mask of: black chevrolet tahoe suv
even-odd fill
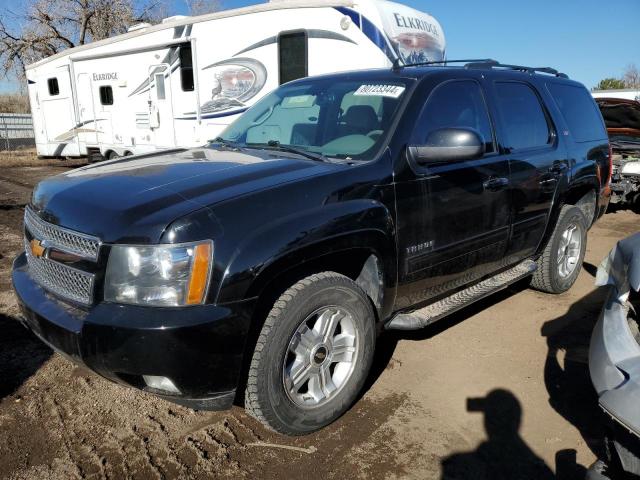
[[[23,310],[23,323],[53,349],[107,378],[197,409],[221,409],[241,400],[251,414],[275,431],[296,435],[314,431],[337,419],[357,398],[372,363],[377,336],[385,329],[418,329],[515,281],[530,277],[533,288],[552,293],[566,292],[580,272],[589,227],[607,209],[611,163],[607,133],[597,107],[586,88],[554,70],[502,65],[488,61],[456,66],[411,66],[311,77],[285,84],[255,104],[207,146],[111,160],[49,178],[39,183],[25,212],[24,251],[15,260],[11,279]]]

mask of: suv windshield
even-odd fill
[[[370,159],[381,146],[397,112],[410,80],[403,79],[358,81],[323,78],[282,86],[259,101],[239,118],[227,127],[215,141],[242,146],[279,149],[284,151],[316,154],[316,158],[333,157],[352,159]]]

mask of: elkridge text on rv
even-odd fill
[[[107,73],[94,73],[93,75],[93,79],[94,81],[107,80],[117,80],[118,78],[118,73],[116,72],[111,72]]]
[[[421,30],[428,32],[432,34],[437,37],[439,36],[436,26],[432,24],[418,18],[405,17],[397,13],[394,13],[397,25],[401,27],[410,28]]]

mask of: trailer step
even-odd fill
[[[414,330],[422,328],[448,315],[504,288],[515,282],[533,274],[537,267],[536,263],[531,260],[525,260],[514,267],[445,298],[418,310],[398,314],[386,325],[386,329],[399,330]]]

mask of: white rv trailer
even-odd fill
[[[611,90],[593,90],[591,93],[594,98],[618,98],[623,99],[640,101],[640,90],[634,89],[613,89]]]
[[[445,57],[445,37],[440,25],[432,16],[401,4],[382,0],[285,0],[194,17],[172,17],[157,25],[142,24],[132,27],[128,33],[61,52],[27,67],[27,77],[38,155],[43,156],[88,156],[94,160],[181,146],[198,146],[217,136],[222,129],[257,100],[280,84],[307,75],[389,66],[394,62],[442,61]]]

